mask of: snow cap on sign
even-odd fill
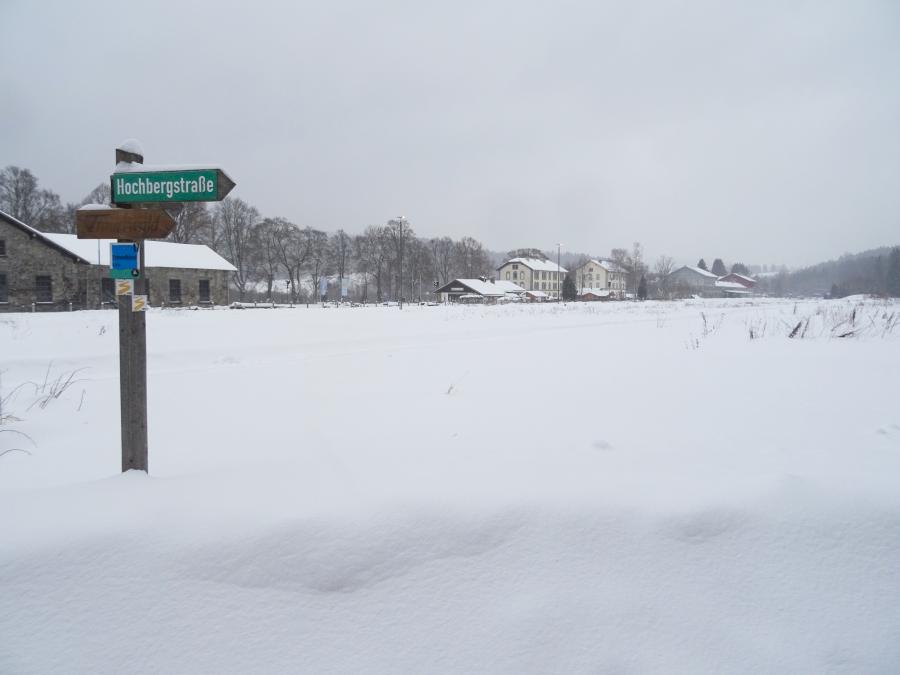
[[[129,138],[118,145],[117,149],[130,153],[139,155],[143,158],[144,154],[141,143],[137,139]]]

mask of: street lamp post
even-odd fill
[[[403,223],[405,219],[403,216],[399,216],[397,220],[399,224],[399,253],[398,251],[399,259],[399,309],[402,310],[403,302],[403,277],[402,273],[403,269]]]
[[[561,300],[561,274],[560,269],[561,247],[561,243],[557,244],[558,249],[557,272],[557,302],[559,303]]]

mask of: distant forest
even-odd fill
[[[790,272],[783,272],[770,276],[763,276],[760,280],[760,290],[773,295],[807,295],[838,297],[856,294],[866,294],[900,296],[900,246],[877,248],[854,254],[845,254],[839,258]]]

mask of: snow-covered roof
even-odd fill
[[[599,297],[606,297],[610,295],[610,289],[600,288],[585,288],[578,293],[579,296],[588,294],[595,295]]]
[[[567,270],[550,261],[533,258],[513,258],[503,263],[499,269],[511,263],[516,263],[521,264],[535,271],[551,271],[556,272],[557,270],[562,273],[566,273]]]
[[[159,267],[185,269],[206,269],[210,270],[237,271],[234,266],[207,246],[202,245],[155,241],[146,241],[145,263],[147,267]],[[43,237],[92,264],[109,266],[110,244],[115,240],[109,239],[78,239],[74,234],[40,233]]]
[[[746,286],[738,282],[735,282],[718,280],[714,283],[716,287],[726,289],[731,289],[743,291],[747,290]]]
[[[482,296],[501,296],[507,292],[495,283],[478,279],[456,279],[451,284],[461,284]]]
[[[757,283],[757,280],[748,276],[737,273],[731,273],[725,276],[731,276],[736,277],[745,281],[751,284]]]
[[[624,273],[624,269],[613,261],[591,259],[581,267],[590,264],[600,267],[611,273]]]
[[[546,292],[537,290],[533,290],[531,291],[527,291],[526,294],[537,298],[543,298],[550,297]]]
[[[673,274],[683,269],[688,270],[702,276],[710,278],[719,279],[718,275],[712,273],[708,271],[697,267],[689,266],[683,266],[671,273]]]
[[[44,233],[28,225],[7,213],[0,211],[0,219],[4,220],[10,224],[20,229],[32,238],[37,238],[41,239],[50,246],[62,252],[79,258],[78,254],[76,254],[52,240]]]
[[[525,292],[525,289],[510,281],[504,280],[496,280],[492,284],[507,293],[521,293]]]

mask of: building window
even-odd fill
[[[35,286],[36,302],[43,303],[48,303],[53,301],[52,286],[52,278],[48,275],[40,275],[35,277]]]
[[[518,270],[518,264],[513,264],[511,269]]]
[[[169,279],[169,303],[179,303],[182,301],[181,288],[181,283],[180,279]]]
[[[0,303],[8,303],[8,293],[7,278],[5,274],[0,274]]]
[[[116,303],[117,301],[115,293],[115,279],[108,277],[101,278],[101,303]]]
[[[0,257],[5,257],[6,255],[6,243],[4,239],[0,239]]]
[[[210,303],[211,301],[210,281],[207,279],[199,279],[198,299],[200,303]]]
[[[506,279],[509,280],[510,278],[510,273],[508,270],[506,273]]]

